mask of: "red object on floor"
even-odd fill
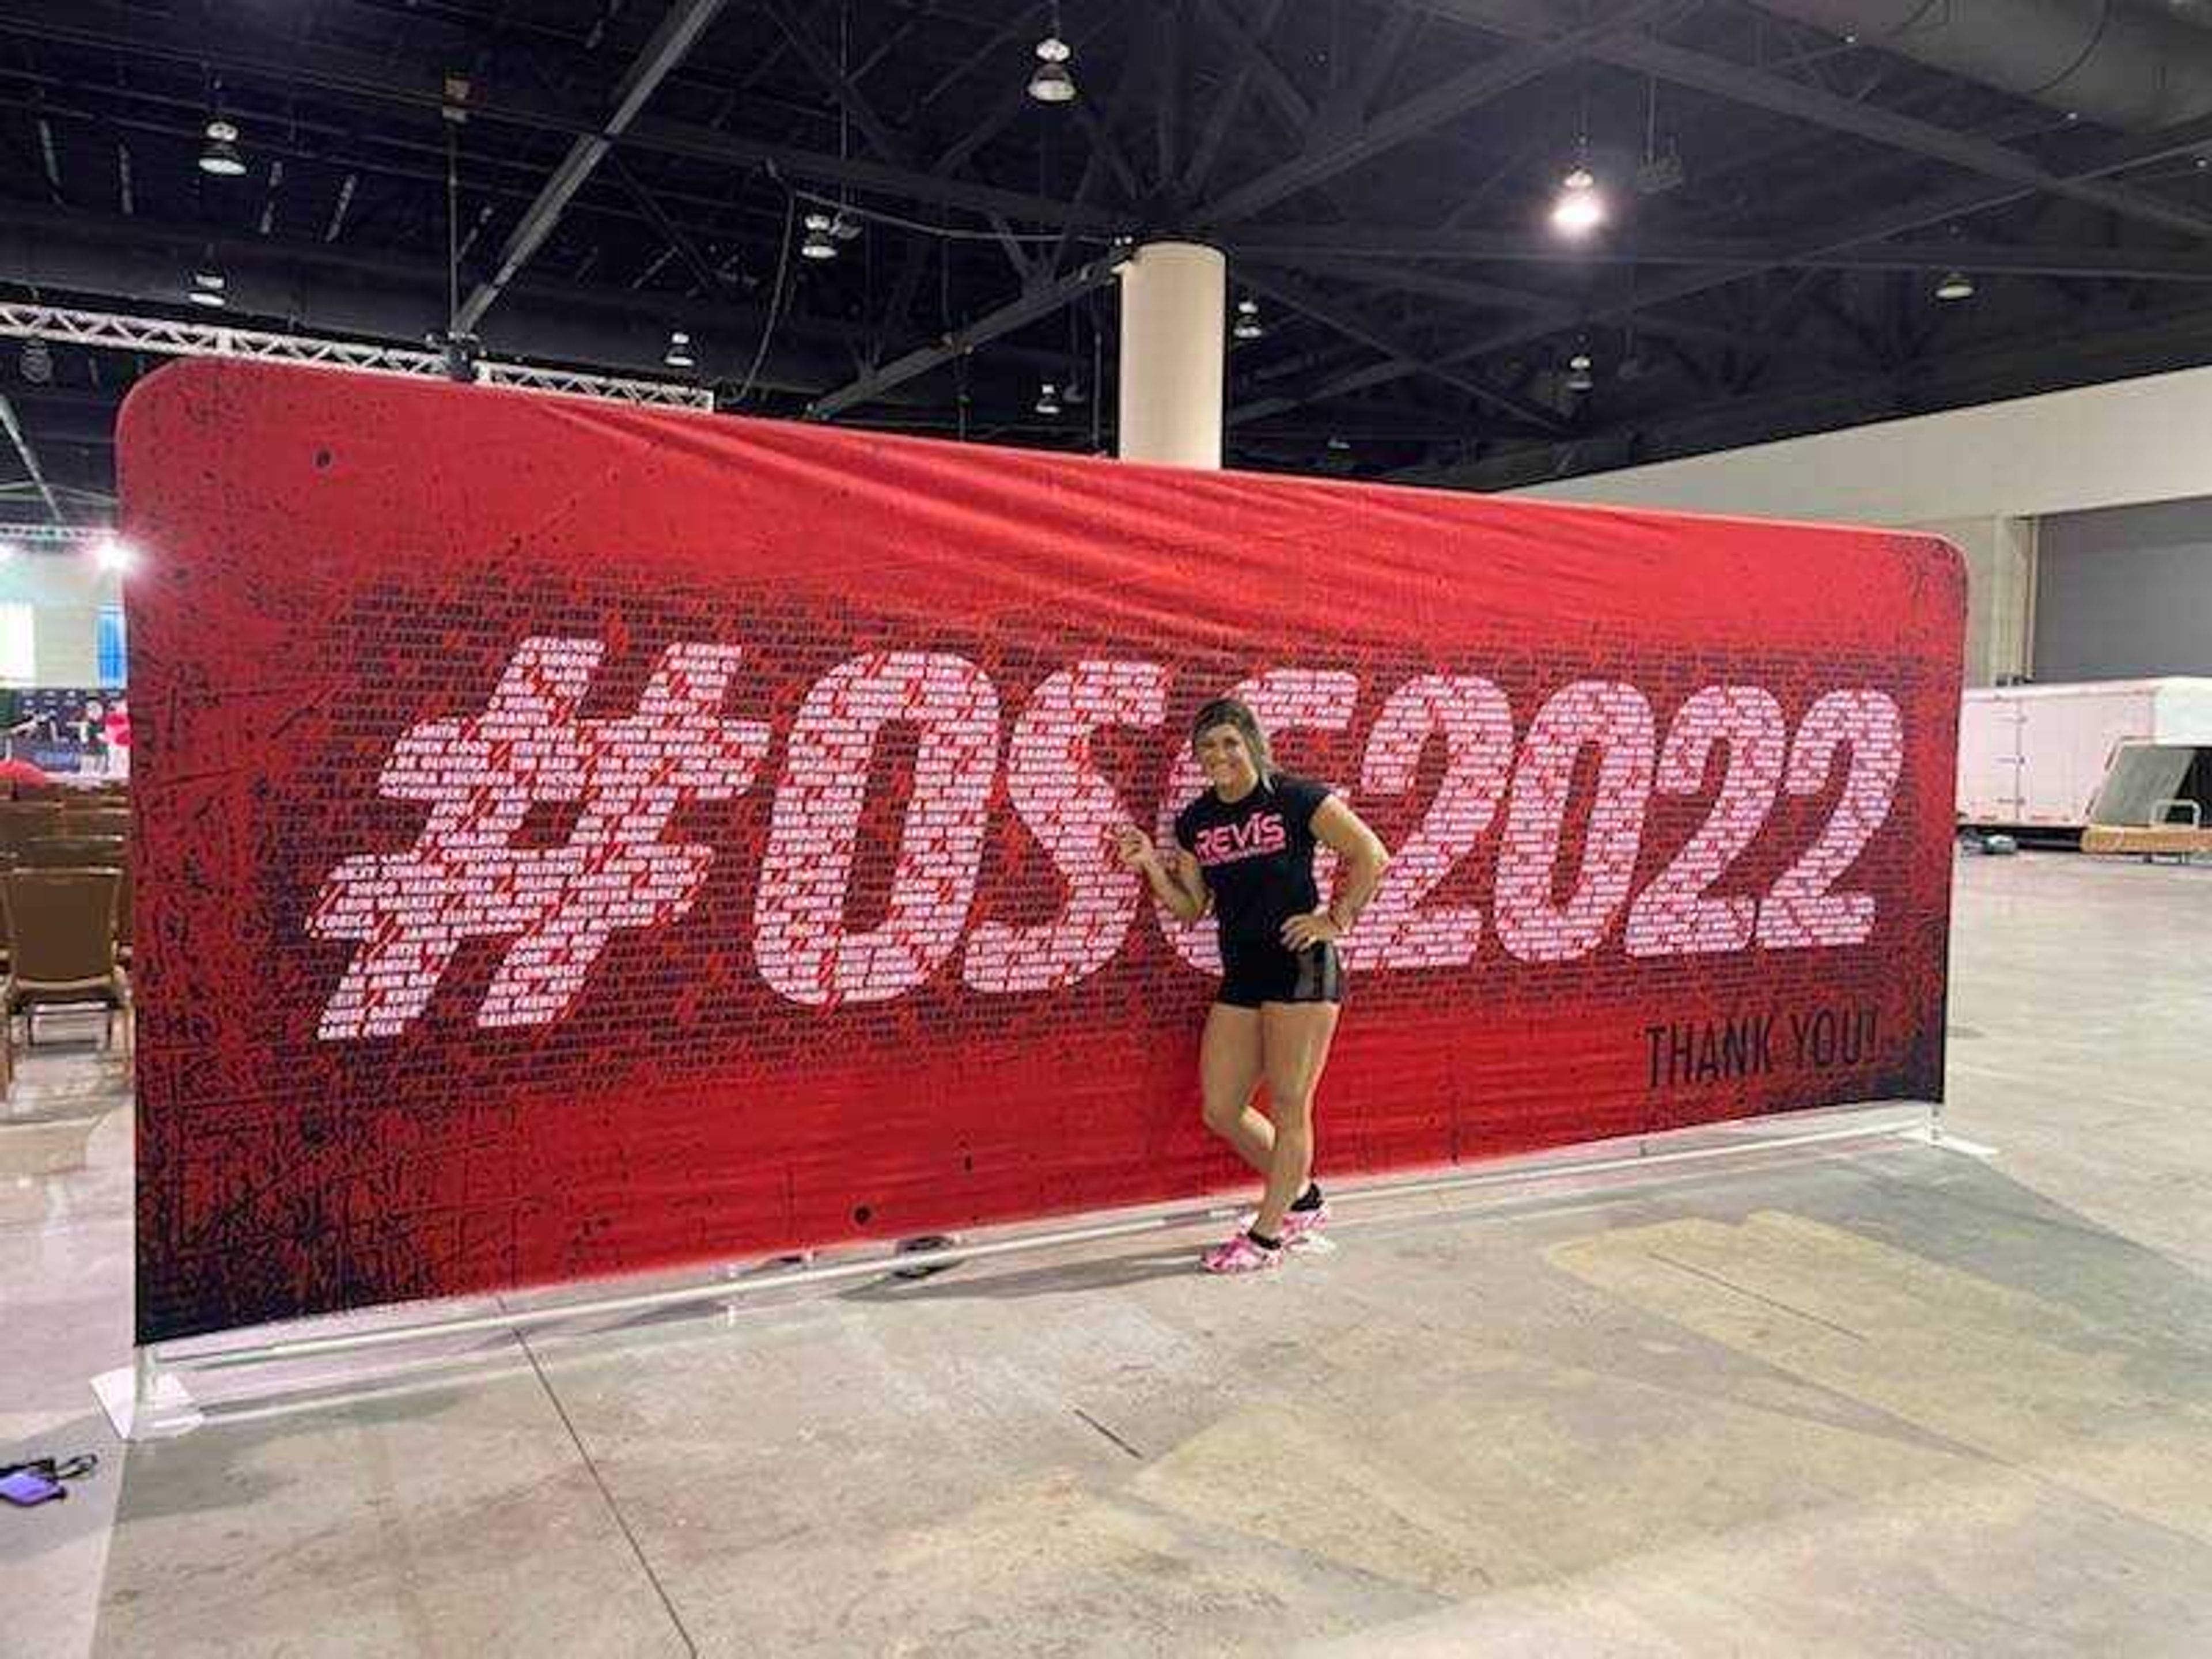
[[[42,786],[51,784],[53,781],[50,775],[31,763],[13,757],[0,758],[0,781],[11,785],[26,785]]]
[[[1170,925],[1103,845],[1116,822],[1164,830],[1199,787],[1186,728],[1204,700],[1240,686],[1273,728],[1282,764],[1340,789],[1397,854],[1382,893],[1345,947],[1350,993],[1318,1111],[1323,1176],[1461,1160],[1753,1114],[1940,1092],[1964,579],[1954,552],[1921,535],[1592,509],[1312,480],[1180,471],[307,369],[198,361],[162,370],[131,396],[120,430],[125,530],[147,554],[129,589],[139,823],[139,1337],[147,1340],[301,1314],[1190,1195],[1243,1179],[1198,1119],[1195,1042],[1213,983],[1206,931]]]

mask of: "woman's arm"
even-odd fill
[[[1144,833],[1131,825],[1118,832],[1116,849],[1125,867],[1142,872],[1156,897],[1180,920],[1188,923],[1201,919],[1211,907],[1211,897],[1194,859],[1177,847],[1164,858]]]
[[[1330,795],[1316,811],[1310,827],[1316,838],[1340,854],[1341,861],[1334,895],[1322,910],[1290,919],[1283,927],[1284,944],[1294,950],[1344,936],[1372,898],[1391,858],[1381,841],[1339,795]]]

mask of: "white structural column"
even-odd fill
[[[1972,517],[1918,521],[1901,527],[1942,536],[1958,548],[1965,564],[1969,594],[1965,654],[1965,683],[1971,686],[1998,684],[2031,676],[2033,665],[2034,608],[2038,572],[2036,519],[1978,514]]]
[[[1191,243],[1157,242],[1139,246],[1121,274],[1121,312],[1119,395],[1120,459],[1218,470],[1222,465],[1226,262],[1220,250]]]

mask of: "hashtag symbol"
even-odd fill
[[[738,647],[681,642],[664,651],[632,716],[582,720],[576,714],[605,650],[599,641],[535,637],[521,641],[482,714],[416,725],[399,739],[379,780],[380,795],[429,805],[428,820],[407,852],[346,858],[325,881],[308,924],[316,936],[359,941],[318,1027],[325,1041],[398,1035],[423,1012],[455,954],[471,938],[511,939],[476,1017],[484,1028],[544,1024],[565,1014],[615,933],[666,925],[690,908],[714,857],[712,848],[661,842],[671,815],[686,800],[726,799],[750,787],[769,750],[765,725],[721,720],[718,714],[741,653]],[[558,847],[516,844],[533,805],[580,803],[572,831]]]

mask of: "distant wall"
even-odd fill
[[[1739,514],[1911,526],[1947,536],[1965,555],[1971,591],[1966,678],[1977,684],[2027,676],[2041,681],[2212,670],[2212,367],[2142,377],[1559,481],[1511,493],[1534,497]]]
[[[2033,641],[2037,678],[2052,682],[2184,673],[2212,676],[2212,496],[2051,516],[2039,527],[2039,593]]]
[[[121,604],[121,585],[116,574],[100,570],[82,551],[73,550],[67,551],[25,550],[0,564],[0,604],[27,604],[33,607],[34,652],[31,685],[88,689],[98,684],[97,617],[100,608]]]

